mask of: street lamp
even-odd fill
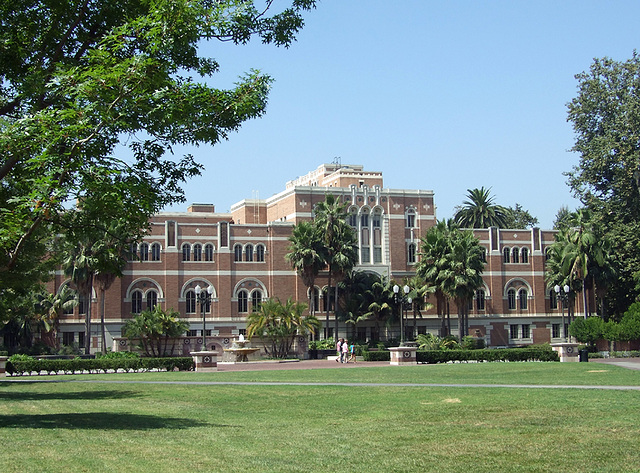
[[[196,296],[200,304],[200,309],[202,317],[203,329],[202,335],[203,337],[203,342],[201,347],[201,351],[206,351],[206,322],[205,318],[206,312],[206,306],[210,304],[213,291],[213,286],[209,285],[205,291],[203,291],[200,285],[196,285],[195,290]]]
[[[555,285],[554,290],[561,302],[561,319],[562,323],[561,328],[561,338],[566,339],[565,321],[564,316],[564,311],[565,303],[568,302],[568,297],[570,289],[569,285],[565,285],[561,288],[559,285]]]
[[[408,293],[410,292],[410,288],[407,284],[403,288],[404,295],[400,296],[400,288],[397,284],[393,286],[394,298],[395,305],[400,308],[399,312],[400,320],[400,345],[403,346],[404,344],[404,316],[406,309],[406,303],[411,303],[411,298],[408,297]],[[398,306],[401,302],[403,307]]]

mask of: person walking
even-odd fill
[[[341,338],[339,339],[338,340],[336,346],[337,355],[336,360],[336,362],[342,362],[342,349],[343,339]]]
[[[348,342],[347,340],[343,340],[342,347],[342,356],[341,360],[343,363],[347,363],[348,361],[348,348],[349,350]]]
[[[354,361],[352,362],[356,363],[355,347],[353,343],[349,345],[349,350],[350,356],[347,362]]]

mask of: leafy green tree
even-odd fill
[[[328,298],[331,294],[332,282],[336,282],[345,277],[357,263],[358,257],[356,236],[353,230],[346,222],[346,203],[342,203],[330,193],[323,201],[318,203],[315,208],[315,215],[314,224],[322,236],[322,241],[324,248],[325,263],[328,269]],[[333,288],[333,295],[335,299],[334,306],[337,311],[338,303],[337,283]],[[329,310],[331,304],[327,304],[326,315],[327,328],[329,324]],[[338,338],[338,316],[335,320],[335,337]]]
[[[493,226],[501,228],[506,228],[507,223],[513,218],[510,214],[509,209],[494,203],[494,197],[490,196],[490,189],[481,188],[479,189],[468,189],[467,200],[464,201],[462,206],[458,208],[454,216],[454,220],[460,227],[467,228],[488,228]]]
[[[635,51],[628,61],[620,62],[607,58],[595,59],[589,70],[577,75],[578,94],[568,105],[568,121],[572,124],[576,138],[572,151],[576,152],[579,158],[578,165],[568,173],[568,182],[574,193],[593,214],[598,226],[616,250],[613,256],[617,274],[616,283],[610,286],[611,312],[619,314],[624,312],[640,293],[640,251],[640,192],[638,186],[640,146],[640,115],[638,111],[640,92],[640,57]]]
[[[172,309],[165,311],[158,305],[152,310],[145,310],[138,314],[136,314],[124,324],[121,330],[123,335],[130,339],[138,339],[147,356],[159,357],[166,356],[172,356],[175,343],[171,343],[171,351],[167,352],[170,340],[184,334],[189,328],[188,322],[181,320],[179,312]]]
[[[571,336],[575,337],[578,342],[591,345],[595,345],[597,340],[604,338],[605,323],[600,317],[591,317],[586,319],[580,318],[575,319],[569,326],[569,332]]]
[[[317,309],[314,305],[313,290],[318,273],[325,267],[325,248],[323,244],[321,236],[312,222],[302,221],[295,225],[289,238],[290,243],[289,252],[284,257],[298,273],[301,277],[307,289],[310,311],[313,315]]]
[[[530,214],[529,211],[525,210],[520,204],[516,203],[514,208],[508,207],[507,219],[505,223],[505,228],[517,229],[521,229],[532,228],[538,225],[538,219]]]
[[[297,302],[289,298],[286,303],[282,303],[278,298],[263,301],[258,310],[253,312],[247,316],[247,334],[249,338],[256,336],[262,339],[266,339],[268,343],[265,348],[267,354],[275,358],[286,358],[290,352],[296,335],[305,336],[309,333],[314,334],[320,326],[318,319],[313,315],[303,315],[307,308],[306,304]]]
[[[567,206],[562,206],[558,211],[554,220],[553,229],[558,230],[565,229],[570,226],[570,219],[572,218],[572,214],[569,210]]]
[[[208,85],[220,66],[215,59],[201,56],[203,41],[224,41],[245,45],[253,37],[278,46],[289,46],[303,25],[302,13],[315,7],[315,0],[294,0],[277,12],[271,0],[260,7],[250,0],[129,0],[61,1],[28,0],[21,2],[1,2],[0,11],[0,150],[0,287],[18,287],[47,272],[40,264],[55,253],[51,251],[52,241],[72,227],[79,228],[84,213],[90,221],[98,215],[144,220],[167,204],[184,200],[182,185],[189,178],[200,173],[201,165],[188,156],[177,159],[170,154],[174,145],[213,145],[229,137],[247,120],[264,115],[271,78],[257,71],[249,72],[227,91]],[[121,200],[116,214],[104,201],[105,196]],[[68,202],[82,202],[77,212],[68,212]],[[120,152],[121,141],[129,146],[129,153]],[[116,157],[130,153],[128,160]]]

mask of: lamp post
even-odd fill
[[[203,342],[201,347],[201,351],[206,351],[206,322],[205,318],[206,312],[206,306],[211,302],[211,298],[213,291],[213,286],[209,285],[205,291],[203,291],[200,285],[196,285],[195,290],[196,296],[200,304],[200,309],[202,317],[203,329],[202,335],[203,337]]]
[[[557,285],[553,288],[561,302],[561,338],[566,339],[565,321],[564,314],[564,310],[565,304],[568,300],[568,297],[570,289],[569,285],[564,285],[564,287]]]
[[[399,309],[400,323],[400,345],[403,346],[404,344],[404,316],[406,309],[406,302],[411,303],[411,298],[408,298],[408,293],[410,292],[410,288],[407,284],[403,287],[403,291],[404,295],[400,296],[400,288],[397,284],[393,286],[394,297],[394,301],[396,305]],[[402,306],[399,305],[401,302]]]

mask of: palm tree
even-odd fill
[[[58,342],[57,333],[59,325],[59,319],[64,311],[71,309],[77,304],[76,291],[72,289],[67,285],[62,285],[56,294],[44,293],[37,296],[36,310],[44,327],[46,334],[43,338],[48,340],[48,344],[54,348],[58,348]]]
[[[320,270],[325,267],[325,249],[322,243],[322,240],[316,228],[311,222],[303,221],[294,226],[292,233],[289,239],[291,243],[285,258],[298,273],[301,277],[307,289],[309,301],[310,313],[315,315],[316,308],[314,303],[313,290],[315,284],[315,280]]]
[[[490,196],[490,189],[481,188],[479,189],[468,189],[467,199],[454,215],[454,221],[464,228],[488,228],[493,226],[501,228],[505,227],[509,217],[509,209],[500,205],[494,204],[494,198]]]
[[[322,236],[322,240],[325,250],[325,262],[328,268],[328,295],[331,295],[332,280],[337,281],[346,276],[357,263],[357,241],[354,231],[346,222],[346,203],[341,204],[333,195],[328,194],[323,202],[319,202],[315,208],[315,216],[314,224]],[[336,284],[333,294],[335,298],[334,311],[338,308],[338,292]],[[329,322],[329,314],[330,304],[326,304],[326,322],[328,328]],[[335,337],[338,337],[338,319],[336,314],[335,321]]]

